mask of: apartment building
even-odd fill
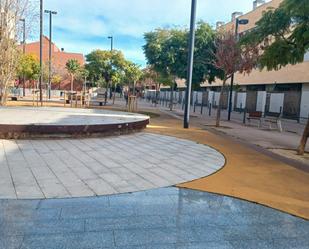
[[[282,112],[284,116],[292,118],[308,118],[309,112],[309,54],[306,54],[303,63],[295,65],[289,65],[277,71],[257,70],[253,70],[249,75],[237,73],[235,76],[235,84],[239,90],[233,94],[233,107],[237,109],[247,107],[247,109],[254,111],[262,111],[268,113],[275,113]],[[225,24],[221,22],[217,22],[217,26],[227,31],[235,31],[236,18],[249,20],[248,25],[239,25],[239,35],[243,34],[248,31],[254,28],[256,23],[262,16],[264,12],[279,6],[283,0],[273,0],[269,2],[262,0],[255,0],[253,3],[253,10],[245,14],[238,12],[234,12],[231,17],[231,21]],[[211,84],[205,83],[201,86],[212,92],[209,101],[218,103],[218,92],[222,83],[219,79]]]

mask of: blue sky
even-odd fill
[[[75,52],[80,52],[86,54],[95,49],[110,49],[110,43],[107,37],[113,34],[115,49],[122,50],[127,58],[143,66],[146,64],[142,48],[144,43],[143,36],[144,33],[159,27],[184,26],[189,26],[191,0],[45,0],[44,8],[57,11],[59,13],[54,17],[53,30],[53,38],[55,42],[59,47],[63,47],[66,51]],[[235,11],[249,12],[252,8],[252,0],[198,0],[198,19],[206,21],[212,25],[215,25],[216,21],[229,21],[231,17],[231,13]],[[45,13],[45,34],[48,35],[48,17]]]

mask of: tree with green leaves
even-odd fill
[[[19,78],[23,78],[30,81],[32,80],[36,80],[39,78],[40,72],[40,67],[38,58],[35,55],[31,54],[22,54],[19,59],[17,69],[17,74]]]
[[[267,70],[277,70],[290,64],[295,64],[303,62],[305,53],[309,50],[309,0],[284,0],[277,9],[270,10],[264,13],[263,17],[256,23],[256,27],[250,32],[242,38],[242,43],[254,45],[259,48],[261,56],[259,62],[261,68],[267,68]],[[309,135],[309,119],[308,121],[298,149],[298,154],[303,155]]]
[[[101,85],[105,85],[106,89],[105,96],[105,105],[107,102],[107,94],[108,90],[111,86],[113,78],[116,75],[124,71],[126,66],[127,62],[124,56],[121,51],[113,50],[114,51],[96,50],[85,56],[87,61],[86,68],[89,72],[89,78],[93,80],[96,84]]]
[[[189,33],[187,29],[158,29],[156,30],[145,34],[144,36],[146,44],[143,49],[149,65],[164,78],[167,85],[171,86],[171,107],[172,103],[173,90],[175,86],[175,78],[187,78],[187,66],[188,44]],[[198,23],[196,33],[195,56],[193,72],[193,88],[198,89],[201,83],[206,81],[211,82],[222,75],[222,71],[215,67],[212,62],[214,58],[214,48],[215,31],[206,23],[202,21]]]
[[[81,67],[80,63],[75,59],[71,59],[69,60],[68,60],[66,64],[66,68],[71,78],[71,92],[75,91],[74,90],[74,78],[79,71]]]
[[[85,66],[84,66],[80,68],[77,74],[77,79],[82,81],[83,83],[83,92],[87,91],[86,90],[86,83],[87,79],[89,76],[89,72],[86,68]]]
[[[136,94],[136,83],[140,80],[142,76],[142,72],[139,65],[136,64],[131,62],[127,62],[126,67],[125,65],[124,78],[125,82],[131,87],[132,85],[133,91],[133,96],[137,95]]]
[[[157,30],[147,33],[144,36],[146,43],[143,47],[145,55],[147,59],[148,63],[161,77],[165,81],[163,85],[167,85],[171,87],[170,107],[171,111],[173,107],[173,90],[175,86],[176,82],[176,78],[179,77],[184,69],[184,65],[186,60],[186,55],[185,55],[187,39],[187,31],[179,29],[157,29]]]

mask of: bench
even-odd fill
[[[251,121],[252,120],[257,120],[259,121],[258,126],[259,129],[262,125],[262,117],[263,113],[258,111],[253,111],[255,112],[249,112],[249,117],[248,115],[247,119],[249,122],[250,125]]]
[[[281,118],[281,114],[279,114],[275,116],[270,116],[264,119],[265,122],[268,123],[269,123],[269,128],[272,129],[272,124],[276,124],[279,131],[281,132],[283,131],[282,127]]]

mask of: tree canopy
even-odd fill
[[[87,61],[86,68],[89,72],[89,78],[98,84],[106,84],[106,85],[110,84],[113,79],[119,78],[123,71],[124,71],[127,64],[127,61],[121,51],[113,50],[114,51],[96,50],[85,56]]]
[[[277,70],[289,64],[296,64],[304,61],[304,55],[309,49],[309,0],[284,0],[277,9],[272,9],[264,13],[263,17],[256,23],[256,28],[243,37],[242,43],[253,44],[258,47],[262,51],[260,59],[260,65],[263,69],[265,67],[269,70]]]
[[[187,74],[187,66],[188,46],[189,32],[187,29],[173,28],[171,29],[157,29],[154,31],[146,33],[144,36],[146,43],[143,47],[146,58],[148,63],[155,71],[159,73],[162,83],[170,85],[174,83],[174,77],[182,78],[186,78]],[[206,22],[201,22],[197,23],[195,50],[195,56],[193,76],[193,83],[195,88],[207,79],[210,82],[214,81],[216,77],[221,77],[222,72],[215,67],[211,62],[214,56],[214,46],[215,32]]]
[[[77,74],[80,69],[81,65],[79,63],[76,59],[69,59],[66,64],[66,68],[68,72],[70,75],[74,75]]]
[[[18,64],[17,71],[17,75],[20,77],[25,77],[26,80],[36,80],[39,78],[40,72],[40,67],[38,58],[35,55],[31,54],[22,54],[20,57]]]

